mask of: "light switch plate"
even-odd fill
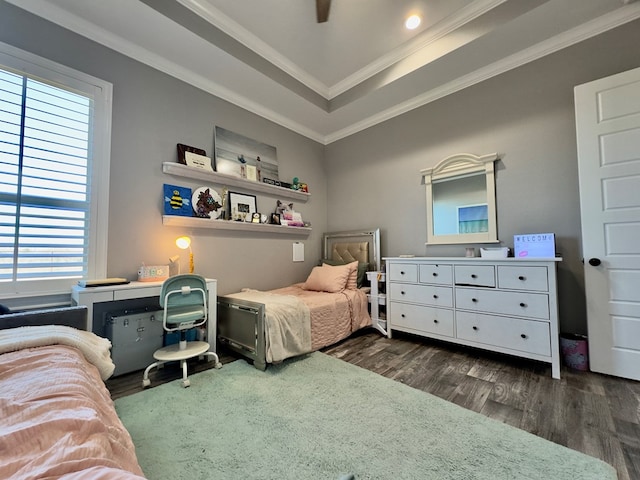
[[[303,262],[304,260],[304,244],[299,242],[295,242],[294,244],[293,242],[293,262]]]

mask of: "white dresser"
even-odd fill
[[[560,369],[556,267],[561,258],[539,259],[520,259],[510,258],[498,259],[455,257],[448,258],[432,257],[419,257],[407,258],[385,257],[387,276],[387,326],[390,334],[395,330],[551,363],[553,378],[560,378]]]

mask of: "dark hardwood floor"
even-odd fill
[[[640,480],[640,383],[594,373],[576,371],[563,367],[560,380],[552,380],[550,365],[397,333],[392,340],[370,330],[365,330],[336,345],[323,349],[325,353],[447,400],[463,407],[573,449],[601,459],[615,467],[621,480]],[[108,380],[107,385],[114,399],[142,390],[141,383],[142,371]],[[179,368],[170,366],[151,374],[152,386],[179,378],[181,374]],[[235,354],[219,352],[222,364],[237,360]],[[210,367],[210,363],[201,362],[190,366],[190,373]]]

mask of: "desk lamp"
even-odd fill
[[[190,246],[191,242],[191,238],[187,236],[183,236],[176,239],[176,245],[181,249],[185,249],[189,248],[189,273],[194,273],[194,260],[193,253]]]

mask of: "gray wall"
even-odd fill
[[[575,85],[640,66],[640,21],[629,24],[410,112],[328,146],[326,151],[328,195],[328,228],[334,230],[353,227],[380,226],[383,255],[394,256],[401,254],[463,256],[465,246],[426,246],[426,211],[425,190],[421,182],[420,170],[434,165],[449,155],[465,152],[480,154],[499,152],[502,158],[497,163],[496,185],[498,220],[498,236],[505,246],[513,247],[513,234],[555,232],[557,249],[564,259],[559,266],[559,300],[562,331],[586,333],[583,265],[581,261],[581,236],[573,90]]]
[[[226,293],[245,287],[269,289],[304,280],[321,255],[321,237],[326,228],[326,178],[323,165],[324,147],[319,144],[231,104],[10,5],[0,1],[0,41],[7,43],[113,83],[113,116],[111,156],[108,256],[108,276],[136,279],[139,264],[167,264],[170,256],[181,254],[183,272],[189,257],[175,246],[175,237],[186,234],[191,235],[197,273],[217,279],[219,292]],[[309,238],[200,229],[189,230],[162,226],[162,185],[168,183],[196,188],[204,183],[162,174],[162,162],[176,160],[176,143],[182,143],[202,148],[212,154],[215,124],[277,147],[280,178],[287,181],[296,176],[309,184],[311,199],[305,203],[294,202],[294,208],[302,212],[304,219],[312,222],[313,231]],[[305,263],[292,263],[292,243],[301,240],[305,245]],[[258,195],[258,211],[272,212],[278,198]],[[223,186],[213,185],[220,193]]]

